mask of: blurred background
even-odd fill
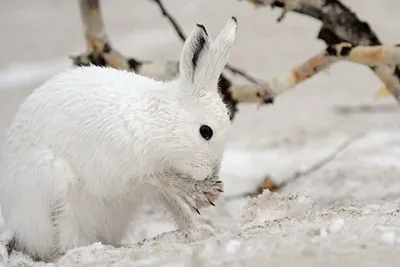
[[[323,204],[345,199],[379,199],[395,196],[400,193],[400,136],[399,106],[392,97],[376,100],[374,94],[383,84],[368,67],[342,62],[336,64],[330,69],[304,82],[291,91],[278,97],[273,105],[258,107],[254,104],[241,105],[234,121],[229,143],[224,158],[221,175],[226,185],[226,195],[238,193],[253,189],[268,175],[278,182],[314,163],[333,151],[344,141],[356,134],[363,133],[367,135],[340,154],[332,163],[286,187],[284,191],[305,191],[313,200]],[[0,8],[0,141],[21,101],[34,89],[54,74],[70,67],[72,63],[68,56],[83,53],[86,47],[80,15],[78,1],[52,0],[29,1],[17,0],[1,0]],[[289,70],[324,48],[325,44],[315,38],[321,23],[311,18],[289,12],[281,23],[276,22],[282,10],[266,7],[256,8],[247,1],[227,0],[164,0],[164,4],[188,34],[196,23],[203,23],[214,38],[232,14],[237,17],[239,24],[236,42],[231,55],[230,63],[265,81]],[[125,55],[142,60],[178,60],[182,43],[155,3],[147,0],[101,0],[105,25],[113,46]],[[396,0],[343,0],[362,20],[367,21],[383,42],[389,44],[398,43],[400,38],[400,25],[399,20],[400,2]],[[227,73],[234,82],[245,82],[239,78]],[[359,106],[368,106],[373,111],[363,110]]]

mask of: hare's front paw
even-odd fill
[[[205,180],[203,181],[198,181],[195,185],[195,191],[193,197],[195,200],[196,206],[198,209],[210,206],[210,205],[215,206],[213,202],[215,202],[220,196],[223,191],[223,182],[218,180]]]
[[[214,179],[208,179],[201,181],[197,181],[193,179],[183,176],[176,176],[172,183],[172,188],[179,197],[185,203],[193,210],[199,214],[200,214],[199,209],[211,206],[215,206],[214,202],[218,199],[223,191],[223,187],[224,185],[222,181],[216,180],[219,178],[215,177]]]

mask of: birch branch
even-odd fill
[[[378,46],[383,45],[367,22],[362,21],[347,7],[338,0],[247,0],[256,5],[260,5],[283,8],[283,14],[277,19],[281,22],[285,15],[289,11],[312,17],[322,22],[322,26],[318,34],[317,38],[323,40],[328,46],[335,45],[343,42],[348,43],[354,46]],[[369,65],[371,69],[382,81],[386,87],[399,103],[400,101],[400,67],[397,59],[387,60],[382,56],[379,58],[373,57],[365,50],[359,48],[360,53],[356,58],[346,58],[336,54],[336,59],[329,60],[330,64],[326,64],[325,60],[319,61],[322,65],[318,67],[318,71],[308,72],[309,78],[341,59],[353,59],[353,62]],[[281,75],[259,88],[258,95],[270,98],[293,88],[305,79],[292,79],[295,69],[286,74]],[[306,67],[312,59],[311,59],[300,65]],[[387,64],[389,61],[396,64]]]
[[[290,90],[300,83],[317,74],[327,69],[339,60],[334,56],[328,55],[325,49],[323,51],[313,56],[287,72],[279,75],[270,80],[268,83],[262,84],[257,86],[258,89],[254,88],[257,92],[256,93],[257,97],[261,98],[261,100],[266,99],[275,99],[279,95],[284,93]]]
[[[378,74],[388,88],[390,88],[389,85],[393,88],[399,88],[393,76],[387,75],[386,70],[393,68],[400,63],[400,47],[396,45],[359,46],[354,46],[349,43],[341,43],[330,45],[325,49],[287,72],[275,77],[267,83],[255,86],[259,88],[256,94],[262,98],[273,99],[277,96],[290,90],[307,79],[325,70],[338,61],[346,61],[369,66]],[[400,90],[396,90],[391,93],[400,102]]]
[[[388,45],[366,46],[354,46],[349,43],[341,43],[336,45],[331,45],[327,48],[327,52],[331,55],[335,56],[342,59],[356,63],[367,65],[372,67],[378,64],[400,65],[400,45]]]

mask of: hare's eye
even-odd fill
[[[210,127],[206,125],[202,125],[199,130],[201,135],[205,140],[210,140],[213,135],[213,131]]]

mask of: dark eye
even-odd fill
[[[213,135],[213,131],[210,127],[206,125],[202,125],[199,130],[201,135],[205,140],[210,140]]]

